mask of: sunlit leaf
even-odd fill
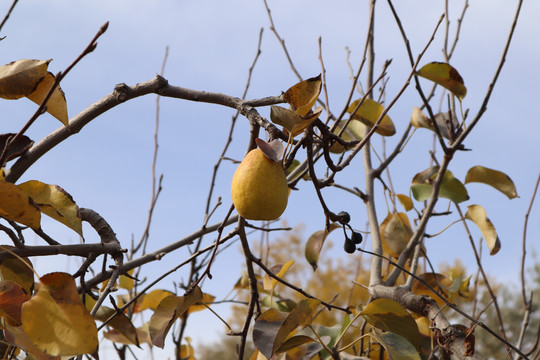
[[[509,176],[502,172],[481,166],[474,166],[468,170],[465,179],[465,184],[473,182],[477,182],[486,184],[491,186],[498,190],[504,194],[510,199],[518,197],[517,191],[514,183]]]
[[[293,111],[294,111],[301,116],[306,116],[314,105],[321,91],[322,86],[321,75],[300,82],[294,85],[285,92],[283,96],[284,101],[290,104]]]
[[[16,186],[22,190],[32,198],[32,199],[42,212],[72,229],[82,236],[82,222],[79,208],[69,193],[57,185],[49,185],[36,180],[31,180]]]
[[[24,154],[34,143],[31,139],[24,135],[18,137],[15,141],[11,143],[6,153],[6,162],[18,157]],[[3,134],[0,134],[0,149],[4,149],[8,141],[13,138],[17,134],[11,133],[7,133]],[[5,180],[5,177],[1,179],[1,180]]]
[[[324,108],[321,107],[316,108],[313,113],[308,114],[307,116],[303,117],[291,110],[276,106],[272,106],[270,115],[271,121],[277,124],[282,126],[294,137],[300,134],[314,121],[318,118]]]
[[[482,235],[486,242],[490,251],[490,255],[494,255],[501,249],[501,244],[495,228],[492,222],[487,216],[485,209],[479,205],[469,205],[465,218],[470,220],[474,222],[478,227],[481,231]]]
[[[0,66],[0,97],[6,99],[17,99],[28,95],[34,91],[40,81],[44,78],[47,73],[48,64],[52,60],[42,60],[24,59],[22,60],[18,60],[2,66]]]
[[[413,209],[413,203],[410,197],[406,195],[402,194],[398,194],[396,195],[403,208],[404,206],[405,211],[409,211]]]
[[[439,170],[439,166],[434,166],[414,176],[411,187],[414,198],[418,201],[424,201],[430,198],[432,193],[432,186],[437,176]],[[449,199],[454,202],[459,203],[468,200],[469,198],[467,191],[464,185],[457,179],[453,175],[450,170],[446,170],[442,182],[439,192],[439,197]]]
[[[405,308],[394,300],[380,298],[374,300],[368,304],[361,314],[370,324],[379,329],[392,332],[401,335],[411,343],[417,349],[419,349],[421,344],[421,337],[416,323],[413,318]]]
[[[450,91],[461,100],[466,96],[467,92],[464,82],[457,70],[447,63],[437,62],[433,62],[423,66],[423,67],[416,72],[416,74],[432,81],[442,86]]]
[[[361,99],[356,100],[351,104],[347,110],[347,112],[351,114],[352,118],[360,121],[368,127],[373,127],[385,109],[381,104],[371,99],[366,98],[362,103],[356,112],[354,112],[361,100]],[[388,115],[385,115],[376,131],[379,134],[385,136],[393,136],[396,132],[395,127],[392,121]]]
[[[107,323],[107,325],[120,333],[126,340],[127,338],[129,344],[139,346],[139,342],[136,329],[128,317],[123,313],[117,313],[114,309],[103,306],[101,306],[97,311],[95,318],[100,321],[103,322],[107,321],[111,316],[115,316]]]
[[[367,127],[359,121],[352,119],[349,123],[345,129],[340,136],[341,139],[348,142],[360,140],[363,138],[364,130]],[[336,141],[330,146],[329,151],[333,153],[341,153],[349,149],[339,143]],[[341,120],[332,132],[337,135],[342,131],[343,127],[347,124],[347,120]]]
[[[197,287],[186,296],[168,296],[162,300],[150,319],[149,330],[153,345],[163,348],[164,346],[165,337],[175,321],[187,311],[189,307],[202,299],[202,293],[199,287]]]
[[[186,337],[187,344],[182,344],[180,348],[180,359],[185,360],[196,360],[194,353],[195,353],[193,348],[191,344],[191,339],[188,337]]]
[[[40,228],[41,213],[39,209],[28,195],[22,190],[15,185],[11,183],[3,181],[0,181],[0,199],[3,199],[0,203],[0,216],[1,216],[28,226],[35,230]]]
[[[391,214],[390,212],[380,226],[380,231],[383,249],[384,251],[392,256],[397,258],[406,247],[413,233],[410,222],[407,215],[404,213],[399,213]]]
[[[56,356],[70,356],[94,353],[98,346],[97,328],[93,319],[79,297],[74,279],[67,273],[51,273],[40,278],[40,283],[36,294],[28,301],[23,304],[22,311],[22,322],[24,330],[33,343],[44,352]]]
[[[119,287],[127,290],[131,290],[134,287],[135,281],[132,276],[135,270],[136,269],[132,269],[127,272],[130,276],[124,275],[119,276],[118,285]]]
[[[188,312],[189,313],[191,313],[199,311],[206,310],[207,308],[208,307],[204,305],[209,305],[213,303],[215,299],[215,296],[205,293],[203,293],[202,298],[200,301],[193,305],[189,307]]]
[[[389,360],[422,360],[415,346],[410,343],[405,337],[395,333],[391,332],[385,332],[375,331],[370,334],[387,350]]]
[[[308,262],[312,267],[314,271],[317,269],[318,259],[319,261],[319,256],[325,241],[330,232],[339,227],[339,225],[335,223],[331,223],[329,231],[325,230],[321,230],[317,231],[310,236],[307,241],[305,247],[305,257]]]
[[[0,275],[2,280],[10,280],[15,282],[21,286],[27,294],[31,294],[34,287],[34,273],[32,264],[28,258],[21,258],[17,257],[15,258],[7,258],[0,263]],[[0,250],[8,250],[12,248],[11,246],[1,245]]]
[[[67,126],[69,121],[67,111],[67,105],[65,95],[60,86],[57,86],[53,92],[46,105],[47,109],[47,112]],[[37,84],[37,88],[31,93],[27,95],[28,99],[34,102],[38,105],[41,105],[50,90],[54,84],[55,78],[53,74],[48,72],[42,80]]]
[[[29,295],[25,293],[24,289],[16,282],[9,280],[0,281],[0,316],[9,324],[13,326],[21,326],[21,311],[23,303],[30,299]]]
[[[156,289],[142,296],[142,300],[138,302],[138,306],[136,306],[136,312],[140,312],[147,309],[156,310],[160,303],[165,297],[170,296],[175,294],[170,291],[166,290]]]
[[[287,271],[292,265],[294,262],[294,260],[291,260],[284,264],[280,264],[272,266],[270,269],[277,277],[282,278]],[[263,281],[264,290],[269,291],[273,291],[273,290],[277,284],[277,280],[271,277],[267,274],[265,274]]]

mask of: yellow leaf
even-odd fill
[[[465,184],[473,182],[477,182],[486,184],[491,186],[498,190],[504,194],[510,199],[518,197],[516,188],[514,183],[509,176],[502,172],[481,166],[474,166],[468,170],[465,179]]]
[[[127,290],[131,290],[134,286],[134,281],[133,277],[124,275],[119,276],[118,285],[119,287]],[[132,269],[128,271],[128,275],[133,275],[135,269]]]
[[[287,271],[292,265],[294,262],[294,260],[291,260],[286,263],[273,266],[270,270],[274,273],[277,277],[282,278]],[[263,281],[264,290],[269,291],[273,291],[273,290],[277,284],[277,280],[273,278],[272,278],[267,274],[265,274]]]
[[[397,197],[402,206],[404,207],[405,211],[409,211],[413,209],[413,204],[411,199],[409,196],[402,194],[397,194]]]
[[[0,203],[0,216],[1,216],[28,226],[33,229],[40,229],[40,225],[41,213],[39,209],[25,192],[13,184],[5,181],[0,181],[0,199],[3,199]]]
[[[47,112],[67,126],[69,121],[67,111],[67,105],[65,95],[59,85],[58,85],[53,92],[46,104]],[[48,72],[42,80],[37,84],[37,88],[31,93],[26,97],[40,106],[55,82],[55,78],[52,73]]]
[[[207,306],[204,305],[209,305],[213,303],[215,299],[215,296],[209,294],[203,293],[202,298],[200,301],[193,305],[189,307],[188,312],[189,313],[200,311],[207,309]]]
[[[48,64],[52,60],[42,60],[24,59],[15,61],[0,67],[0,97],[6,99],[18,99],[32,93],[39,83],[47,73]]]
[[[42,212],[72,229],[82,236],[82,222],[79,208],[73,200],[70,194],[60,187],[56,185],[49,185],[36,180],[31,180],[16,186],[30,196]]]
[[[194,355],[194,350],[191,344],[191,339],[188,337],[184,338],[186,339],[187,345],[181,345],[180,358],[183,360],[196,360],[195,356]]]
[[[347,110],[347,112],[351,114],[352,118],[361,122],[368,127],[373,127],[385,109],[381,104],[371,99],[365,98],[356,112],[355,111],[356,107],[360,104],[361,99],[356,100],[351,104]],[[388,115],[385,114],[375,133],[385,136],[393,136],[396,132],[395,127],[392,121]]]
[[[171,292],[166,290],[156,289],[142,296],[142,300],[136,304],[138,304],[135,309],[136,312],[140,312],[147,309],[156,310],[159,304],[165,297],[175,295]]]
[[[459,100],[463,100],[467,92],[464,82],[457,70],[447,63],[437,62],[433,62],[423,66],[423,67],[416,72],[416,74],[432,81],[442,86],[452,92]]]
[[[487,216],[485,209],[479,205],[470,205],[464,218],[471,220],[477,225],[481,232],[490,250],[490,255],[494,255],[501,249],[501,244],[495,228],[492,222]]]
[[[321,91],[322,86],[321,75],[297,83],[287,90],[283,96],[284,101],[290,104],[293,111],[294,111],[302,117],[307,115],[315,103]]]
[[[271,106],[271,112],[270,116],[272,121],[276,124],[281,125],[294,137],[300,134],[314,121],[318,118],[324,108],[321,107],[316,108],[314,112],[307,115],[308,116],[303,117],[291,110],[276,106]]]
[[[98,346],[97,328],[93,319],[79,297],[75,283],[71,275],[64,273],[50,273],[40,278],[40,283],[36,294],[28,301],[23,304],[22,311],[22,324],[25,332],[33,343],[42,351],[53,356],[70,356],[94,353]]]
[[[380,231],[383,249],[384,251],[392,256],[397,258],[406,247],[413,233],[410,222],[406,214],[402,213],[391,214],[390,212],[380,226]]]

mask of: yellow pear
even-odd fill
[[[280,162],[276,162],[270,159],[258,148],[250,151],[245,157],[235,172],[232,180],[231,189],[232,200],[239,214],[243,217],[250,220],[273,220],[278,218],[284,211],[287,205],[288,199],[288,188],[286,178]]]

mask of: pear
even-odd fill
[[[245,157],[235,172],[232,180],[231,189],[231,194],[233,203],[239,214],[246,219],[253,220],[274,220],[281,216],[287,206],[288,198],[288,188],[285,173],[279,161],[275,161],[266,156],[261,149],[257,148],[250,151]]]

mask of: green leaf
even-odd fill
[[[468,170],[465,179],[465,184],[473,182],[483,183],[489,185],[498,190],[504,194],[510,199],[518,197],[517,191],[514,183],[509,176],[502,172],[481,166],[474,166]]]
[[[360,121],[368,127],[373,127],[384,110],[383,106],[377,102],[371,99],[365,98],[356,112],[354,111],[362,99],[355,100],[346,111],[351,114],[352,118]],[[379,134],[385,136],[393,136],[396,132],[395,127],[392,121],[388,115],[385,115],[376,131]]]
[[[418,201],[424,201],[430,198],[432,193],[432,186],[437,176],[439,170],[439,166],[435,166],[415,175],[412,182],[411,188],[414,198]],[[457,179],[453,175],[450,170],[446,170],[439,192],[439,197],[448,199],[456,203],[460,203],[469,199],[467,191],[464,185]]]
[[[377,328],[385,331],[389,331],[400,335],[407,339],[416,349],[420,348],[422,339],[415,321],[405,308],[395,301],[388,299],[381,298],[371,301],[361,313],[364,318],[372,325]]]
[[[321,230],[317,231],[311,235],[306,243],[305,250],[305,257],[308,262],[312,267],[314,271],[316,271],[320,253],[327,237],[334,229],[339,228],[339,225],[335,223],[331,223],[329,231],[325,230]]]
[[[370,334],[372,336],[384,347],[388,354],[389,360],[422,360],[418,352],[412,344],[405,338],[397,334],[390,332],[385,332],[375,331]]]
[[[437,62],[433,62],[423,66],[423,67],[416,72],[416,74],[434,82],[442,86],[452,92],[459,100],[463,100],[467,93],[467,91],[463,79],[456,69],[447,63]]]
[[[465,218],[472,221],[477,225],[481,232],[490,250],[490,255],[494,255],[501,249],[501,244],[495,228],[492,222],[487,216],[485,209],[479,205],[469,205]]]

